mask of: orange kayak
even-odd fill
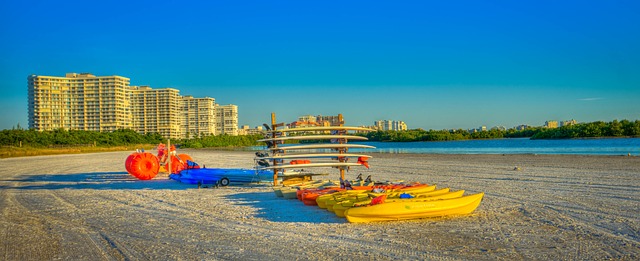
[[[297,195],[296,195],[299,200],[302,200],[302,194],[307,193],[313,192],[322,191],[330,189],[336,189],[340,190],[340,188],[338,187],[327,187],[325,188],[316,188],[302,189],[297,191]]]
[[[305,205],[316,206],[318,205],[316,201],[316,200],[319,196],[333,193],[341,191],[344,191],[344,189],[336,188],[330,188],[326,189],[313,191],[307,191],[302,193],[300,198],[303,202]]]

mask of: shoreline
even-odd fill
[[[61,148],[55,148],[23,147],[5,146],[0,152],[0,158],[24,157],[28,156],[73,154],[98,153],[112,151],[132,151],[138,148],[144,148],[148,150],[152,150],[157,146],[152,144],[139,144],[137,145],[132,145],[108,147],[67,146],[66,145]],[[493,153],[487,152],[477,152],[473,150],[470,152],[432,152],[428,151],[418,152],[377,152],[380,153],[405,154],[433,154],[456,155],[460,154],[465,155],[481,155],[485,154],[492,155],[557,155],[592,155],[596,156],[601,155],[624,156],[640,156],[640,147],[636,148],[630,147],[628,151],[622,151],[617,154],[609,154],[609,152],[593,153],[566,153],[556,152],[544,153],[526,152],[524,153],[516,151],[512,152],[497,152]],[[494,139],[475,139],[442,141],[419,141],[403,142],[381,141],[368,141],[376,143],[439,143],[456,142],[479,141],[506,140],[532,140],[529,138],[498,138]],[[256,148],[261,146],[251,146],[247,147],[219,147],[192,149],[184,148],[190,150],[218,151],[260,151]],[[544,141],[577,140],[596,140],[639,139],[640,137],[592,137],[565,139],[537,139]],[[391,149],[402,150],[409,150],[417,148],[405,148],[399,147]],[[385,148],[377,148],[377,150],[382,150]],[[509,147],[504,149],[508,151]],[[521,147],[525,149],[528,147]],[[430,148],[423,148],[427,150]]]
[[[459,217],[359,224],[351,224],[327,211],[303,205],[300,201],[277,198],[267,184],[202,189],[170,180],[160,175],[149,181],[140,181],[125,173],[123,162],[130,151],[100,153],[57,155],[0,159],[7,171],[0,174],[0,230],[4,234],[2,256],[10,260],[37,259],[172,259],[274,260],[305,259],[315,260],[338,259],[502,260],[595,259],[637,260],[640,256],[640,175],[640,157],[590,155],[401,154],[371,153],[371,169],[357,168],[347,172],[347,178],[354,178],[357,174],[370,175],[377,180],[398,180],[417,181],[472,193],[485,192],[485,199],[473,214]],[[209,167],[250,168],[253,163],[253,151],[228,151],[183,149],[178,152],[190,154],[196,161]],[[337,179],[337,170],[328,168],[329,178]]]

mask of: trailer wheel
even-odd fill
[[[229,179],[225,177],[220,180],[220,185],[223,186],[228,186],[230,183]]]

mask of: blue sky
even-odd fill
[[[202,1],[1,1],[0,6],[0,102],[0,130],[27,125],[27,76],[31,74],[62,76],[68,72],[90,72],[96,75],[117,75],[129,77],[132,85],[149,85],[154,88],[175,87],[184,95],[215,97],[218,103],[239,105],[239,124],[253,127],[270,121],[270,112],[276,112],[279,122],[291,122],[301,115],[344,115],[347,125],[371,125],[376,119],[403,120],[412,128],[436,129],[490,126],[542,125],[546,120],[609,121],[615,119],[640,120],[640,1]]]

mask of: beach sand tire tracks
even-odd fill
[[[0,258],[7,260],[52,259],[81,260],[93,259],[112,260],[328,260],[546,260],[605,259],[636,260],[640,258],[638,203],[640,199],[640,158],[518,155],[412,155],[374,154],[375,162],[370,170],[352,169],[348,177],[361,173],[379,180],[400,180],[417,181],[472,193],[486,192],[482,204],[472,215],[447,218],[365,224],[351,224],[324,210],[303,205],[300,201],[276,198],[269,186],[233,186],[215,189],[202,189],[168,180],[161,175],[150,181],[139,181],[123,173],[122,162],[130,152],[117,152],[85,155],[48,156],[0,160],[9,169],[0,176]],[[251,168],[253,152],[193,150],[186,153],[211,167]],[[514,166],[520,166],[522,170],[514,171]]]

